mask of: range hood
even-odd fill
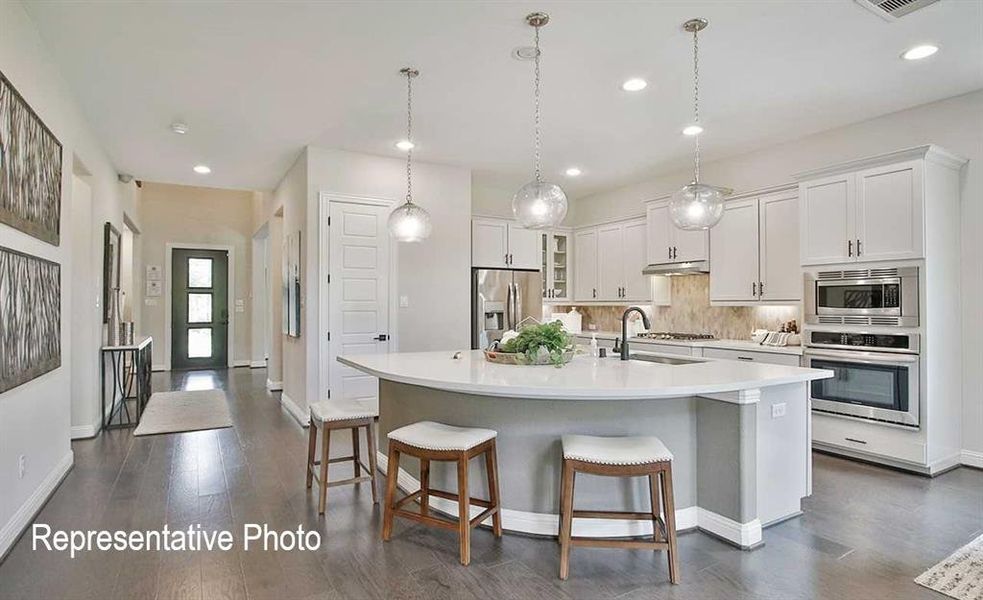
[[[698,261],[675,263],[666,263],[650,264],[645,267],[642,272],[645,275],[657,275],[670,276],[687,275],[704,274],[710,272],[708,260]]]

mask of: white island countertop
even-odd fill
[[[481,350],[461,351],[459,359],[453,359],[454,351],[418,352],[343,356],[337,357],[341,363],[384,380],[442,390],[479,395],[548,400],[602,400],[653,399],[735,392],[834,377],[832,371],[788,366],[717,359],[693,359],[691,364],[672,365],[635,360],[623,361],[616,357],[594,359],[586,355],[579,355],[563,367],[502,365],[486,361]]]

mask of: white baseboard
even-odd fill
[[[162,372],[167,370],[166,365],[164,364],[152,364],[151,368],[153,372]]]
[[[974,467],[983,469],[983,452],[967,450],[962,450],[960,454],[960,461],[962,465]]]
[[[677,532],[698,527],[743,548],[748,548],[762,542],[762,527],[758,519],[742,524],[705,509],[693,506],[675,510]],[[587,537],[625,537],[651,535],[653,530],[651,521],[605,519],[576,519],[573,524],[572,535]],[[538,513],[502,508],[502,527],[507,530],[536,535],[558,536],[558,515],[550,513]],[[458,509],[456,502],[441,498],[431,497],[430,506],[436,510],[456,518]],[[419,487],[419,481],[401,468],[397,478],[397,485],[405,491],[416,491]],[[378,468],[384,473],[387,469],[388,457],[380,451],[377,455]],[[476,516],[484,509],[472,505],[471,518]]]
[[[251,363],[248,359],[244,359],[246,360],[234,360],[232,364],[233,369],[234,368],[241,367],[249,367]]]
[[[248,366],[251,368],[264,368],[267,366],[265,360],[252,360],[254,361],[250,361]]]
[[[299,424],[305,427],[309,426],[309,421],[310,417],[309,412],[303,409],[283,391],[281,394],[281,404],[294,419],[298,421]]]
[[[266,385],[266,389],[271,392],[277,391],[281,391],[283,387],[282,381],[273,381],[267,378]]]
[[[2,559],[11,548],[24,530],[28,527],[54,491],[71,468],[74,461],[74,453],[70,449],[59,462],[49,473],[34,492],[20,507],[6,524],[0,529],[0,559]]]
[[[72,440],[81,439],[87,439],[95,437],[99,432],[101,428],[101,424],[98,418],[95,422],[88,425],[72,426],[70,432],[70,436]]]

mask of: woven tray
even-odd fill
[[[553,364],[548,355],[541,357],[534,361],[530,361],[524,353],[511,353],[489,350],[484,350],[484,356],[487,361],[498,364],[519,365],[527,366],[532,365],[551,365]],[[562,354],[562,364],[570,362],[575,354],[575,350],[570,350]]]

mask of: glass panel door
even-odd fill
[[[834,378],[812,382],[812,396],[814,400],[825,400],[904,412],[908,411],[909,383],[908,365],[870,364],[840,360],[829,360],[813,358],[810,364],[812,368],[833,370],[836,374]]]
[[[569,256],[568,252],[569,242],[569,236],[564,233],[551,233],[550,251],[552,254],[552,270],[551,274],[553,290],[553,297],[557,299],[569,299]]]
[[[172,258],[171,345],[171,368],[176,369],[218,368],[227,366],[229,313],[228,308],[228,256],[226,251],[206,250],[174,249]]]

